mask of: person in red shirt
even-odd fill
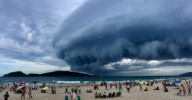
[[[4,100],[8,100],[9,95],[7,91],[5,95],[4,93]]]

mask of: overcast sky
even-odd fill
[[[58,70],[69,70],[93,74],[114,75],[175,75],[192,71],[192,1],[190,0],[87,0],[89,1],[83,0],[0,0],[0,72],[1,70],[0,76],[6,73],[14,71],[22,71],[26,73],[40,73]]]

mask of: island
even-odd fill
[[[177,76],[180,76],[187,77],[192,76],[192,72],[186,72],[188,73],[184,73]]]
[[[3,75],[3,77],[54,77],[69,76],[93,76],[88,74],[78,72],[64,71],[59,71],[49,72],[41,74],[29,73],[31,74],[26,74],[20,71],[15,71],[17,72],[11,72],[7,74]]]

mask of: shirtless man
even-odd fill
[[[25,100],[25,95],[26,91],[25,87],[21,89],[21,100],[22,100],[23,97],[23,100]]]

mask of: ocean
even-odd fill
[[[137,80],[135,81],[151,80],[167,79],[171,79],[180,78],[182,77],[174,76],[91,76],[77,77],[65,76],[63,77],[0,77],[0,83],[5,83],[20,82],[18,81],[23,80],[28,83],[31,83],[35,81],[39,83],[47,83],[60,81],[61,82],[66,82],[70,83],[71,81],[71,83],[75,82],[80,83],[91,82],[104,81],[102,80],[109,81],[130,81]]]

